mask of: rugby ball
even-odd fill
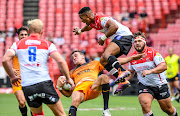
[[[65,83],[62,88],[65,90],[70,90],[71,86],[71,84],[67,83]]]
[[[63,87],[61,87],[65,90],[70,90],[71,86],[72,85],[68,83],[64,83]],[[58,78],[60,78],[65,81],[63,82],[66,82],[66,77],[65,76],[61,76]],[[74,81],[70,78],[70,79],[72,82]]]

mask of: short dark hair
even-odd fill
[[[84,7],[82,8],[81,8],[78,14],[81,14],[85,12],[91,11],[90,7]]]
[[[71,55],[72,56],[75,52],[79,52],[81,55],[85,55],[83,51],[77,50],[76,50],[72,52]]]
[[[139,31],[135,33],[133,37],[135,38],[139,36],[143,37],[146,41],[146,38],[144,32],[143,33]]]
[[[23,26],[17,30],[18,36],[22,30],[27,31],[28,34],[28,28],[24,26]]]

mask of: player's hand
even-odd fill
[[[64,83],[66,82],[66,78],[60,77],[62,78],[58,78],[57,83],[58,88],[59,87],[63,87]]]
[[[67,79],[66,82],[71,84],[70,92],[72,90],[74,90],[75,86],[74,82],[72,81],[70,80],[72,79]]]
[[[137,60],[141,58],[144,58],[148,55],[145,53],[141,53],[143,54],[137,54],[132,56],[133,60]]]
[[[11,82],[12,86],[16,86],[19,87],[19,85],[18,85],[20,82],[20,78],[18,76],[14,76],[16,77],[11,78]]]
[[[151,74],[153,72],[150,70],[145,70],[140,74],[144,77],[147,75]]]
[[[103,46],[104,44],[104,42],[101,38],[101,36],[98,40],[99,45]]]
[[[74,33],[75,31],[75,35],[79,35],[81,33],[77,32],[81,29],[79,27],[75,27],[73,31]]]

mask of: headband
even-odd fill
[[[139,36],[134,39],[135,40],[142,40],[146,45],[146,40],[142,37]]]

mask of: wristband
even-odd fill
[[[102,36],[101,35],[101,40],[105,41],[107,38],[105,34]]]
[[[56,88],[59,90],[62,90],[62,87],[58,87],[56,84]]]
[[[82,33],[80,28],[78,31],[79,35],[80,34]]]

